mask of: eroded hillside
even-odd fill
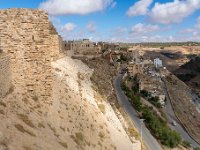
[[[23,96],[15,91],[0,102],[0,116],[1,122],[0,131],[1,148],[18,149],[56,149],[64,149],[67,147],[71,149],[131,149],[133,145],[130,140],[117,117],[109,104],[104,103],[106,115],[104,115],[98,107],[95,97],[95,93],[92,88],[92,84],[90,78],[92,74],[92,70],[79,61],[67,57],[52,63],[54,70],[53,95],[53,103],[50,105],[44,103],[35,97],[27,97],[23,98]],[[138,141],[134,141],[135,149],[140,149],[140,145]],[[126,146],[122,144],[126,142]]]
[[[190,86],[198,91],[200,91],[200,57],[196,57],[192,59],[192,60],[185,64],[181,66],[180,67],[180,68],[174,71],[174,74],[181,80]]]
[[[43,11],[24,9],[10,9],[1,11],[0,22],[0,28],[4,36],[0,36],[3,42],[0,45],[6,53],[11,55],[11,68],[12,85],[6,96],[0,100],[0,149],[5,150],[57,150],[68,149],[77,150],[81,149],[92,150],[112,149],[141,150],[141,143],[133,137],[130,138],[124,128],[125,121],[118,111],[118,116],[109,103],[105,100],[105,96],[95,89],[91,81],[93,70],[79,60],[75,60],[60,53],[60,38],[49,21],[47,16]],[[6,27],[4,23],[13,22],[10,26]],[[7,21],[5,16],[10,16]],[[46,29],[41,25],[45,25]]]

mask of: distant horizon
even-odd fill
[[[102,40],[98,41],[95,41],[88,39],[92,42],[101,42],[112,43],[116,43],[131,44],[152,44],[150,43],[155,44],[165,43],[168,44],[173,43],[171,44],[180,43],[178,44],[182,43],[182,44],[186,43],[184,44],[189,43],[195,43],[200,44],[200,41],[179,41],[165,42],[155,42],[157,41],[153,42],[147,42],[149,41],[145,42],[125,42],[121,41],[123,42],[119,42],[115,41],[117,42],[107,41],[100,41]],[[77,39],[63,40],[66,41],[77,41],[87,39],[89,38],[83,38],[81,39]]]
[[[41,9],[47,12],[50,20],[64,40],[69,40],[87,38],[93,41],[100,41],[117,42],[130,43],[153,42],[185,42],[189,41],[200,42],[200,0],[193,1],[189,0],[133,0],[129,1],[115,0],[75,0],[36,0],[32,1],[22,0],[9,0],[0,2],[0,9],[15,8],[22,8]]]

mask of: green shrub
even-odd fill
[[[185,148],[190,148],[191,147],[191,143],[187,141],[183,141],[182,144]]]
[[[161,108],[161,105],[159,101],[159,97],[155,96],[157,97],[152,97],[148,99],[148,101],[158,108]]]
[[[142,105],[138,92],[136,92],[139,87],[134,88],[134,86],[131,91],[123,82],[122,82],[121,86],[125,93],[128,98],[129,98],[130,102],[135,109],[139,112],[141,112],[141,117],[144,119],[147,126],[150,130],[151,132],[162,144],[167,146],[168,147],[173,148],[180,144],[181,143],[181,139],[180,135],[176,132],[172,130],[167,126],[167,122],[161,118],[155,113],[153,112],[153,108],[152,108],[145,106]],[[159,98],[157,97],[152,97],[148,99],[150,100],[149,101],[157,107],[160,107]],[[142,92],[146,94],[146,92],[144,91]],[[135,78],[134,80],[136,81]]]
[[[149,97],[150,95],[150,93],[149,92],[145,90],[141,90],[140,93],[142,97]]]
[[[142,117],[144,118],[147,125],[151,131],[154,136],[161,141],[162,144],[167,146],[171,148],[173,148],[177,146],[181,142],[181,138],[179,134],[176,132],[171,130],[167,125],[166,121],[165,121],[151,111],[150,108],[146,107],[143,107]]]

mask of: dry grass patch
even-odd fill
[[[5,115],[5,112],[2,110],[0,110],[0,114]]]
[[[76,139],[79,141],[83,142],[84,140],[84,135],[80,132],[76,133],[75,132]]]
[[[27,150],[34,150],[32,148],[27,146],[23,146],[24,149]]]
[[[98,107],[102,113],[105,113],[105,105],[103,104],[98,104]]]
[[[30,135],[35,137],[36,135],[33,133],[25,129],[22,125],[18,124],[15,124],[15,128],[19,130],[20,132],[29,134]]]
[[[99,133],[99,137],[102,139],[104,139],[106,135],[104,134],[106,133],[100,132]]]
[[[37,95],[33,95],[32,98],[34,101],[38,101],[38,99],[39,99]]]
[[[128,132],[131,137],[136,137],[134,138],[139,139],[139,135],[137,131],[133,128],[129,127],[128,130]]]
[[[75,143],[81,147],[83,150],[82,145],[85,145],[85,141],[84,136],[81,132],[77,132],[76,134],[75,132],[75,136],[71,135],[71,137],[75,142]]]
[[[6,107],[6,104],[4,102],[0,101],[0,105],[4,107]]]
[[[30,127],[35,128],[35,126],[31,120],[29,119],[27,115],[22,114],[18,114],[18,116],[24,123]]]
[[[29,102],[27,98],[25,97],[21,100],[26,104],[30,103]]]
[[[3,148],[5,150],[9,150],[8,145],[8,139],[2,139],[4,140],[0,141],[0,149]]]
[[[38,127],[41,128],[45,128],[44,124],[40,123],[38,123]]]
[[[59,142],[60,145],[67,149],[68,147],[67,143],[63,142]]]
[[[58,68],[55,68],[56,73],[57,72],[61,72],[62,71]]]
[[[78,71],[77,75],[80,80],[84,80],[85,79],[84,75],[79,72]]]
[[[60,129],[64,132],[65,132],[65,128],[60,126]]]
[[[51,126],[52,125],[48,124],[49,127],[52,131],[56,137],[60,137],[59,136],[56,131],[56,128]]]

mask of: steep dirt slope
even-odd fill
[[[196,89],[200,90],[200,79],[199,81],[200,77],[200,57],[197,57],[193,59],[187,63],[181,66],[180,67],[180,68],[174,71],[174,73],[177,77],[190,86]]]
[[[179,80],[176,76],[172,75],[171,75],[166,78],[166,83],[170,98],[171,98],[172,104],[175,111],[178,117],[186,128],[189,133],[199,142],[200,142],[200,129],[199,131],[200,123],[200,113],[197,108],[195,104],[195,103],[192,102],[192,98],[190,92],[190,88],[183,82]]]
[[[1,122],[0,127],[0,149],[21,150],[42,150],[83,149],[91,150],[95,149],[99,150],[106,149],[120,149],[118,150],[126,149],[126,150],[134,148],[136,150],[140,150],[140,142],[135,140],[133,144],[123,128],[121,123],[108,103],[104,103],[105,109],[104,114],[99,108],[95,98],[95,92],[92,88],[92,84],[90,80],[93,71],[90,69],[80,61],[66,57],[51,63],[54,69],[53,96],[52,103],[41,101],[36,97],[29,97],[23,96],[15,90],[2,100],[0,102],[0,118]],[[100,94],[97,98],[101,98]]]

